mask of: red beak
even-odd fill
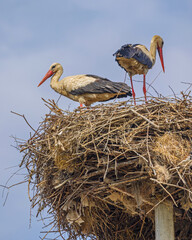
[[[46,74],[42,80],[39,84],[38,87],[43,83],[50,77],[54,74],[53,71],[49,70]]]
[[[158,49],[157,47],[158,51],[161,62],[162,67],[164,72],[165,72],[164,63],[163,59],[163,55],[162,48],[158,47]]]

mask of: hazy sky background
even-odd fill
[[[15,146],[13,136],[27,140],[31,131],[22,118],[10,113],[11,110],[24,115],[35,129],[48,111],[40,97],[57,100],[59,95],[50,88],[48,79],[39,89],[37,86],[53,62],[60,62],[64,68],[64,76],[80,74],[95,74],[116,81],[123,81],[125,73],[114,60],[113,53],[125,43],[140,43],[149,48],[152,36],[158,33],[164,40],[164,51],[165,74],[161,72],[153,85],[158,92],[165,96],[173,95],[170,86],[177,95],[188,86],[180,82],[191,83],[192,57],[192,0],[186,0],[134,0],[57,0],[53,1],[47,0],[0,0],[0,74],[1,80],[0,95],[1,107],[0,130],[0,184],[4,185],[13,172],[18,171],[18,166],[23,156],[11,145]],[[27,185],[23,184],[11,189],[4,207],[3,202],[5,201],[6,191],[0,199],[0,238],[8,240],[22,239],[31,240],[39,239],[42,223],[35,218],[36,212],[32,210],[31,228],[29,228],[30,222],[30,205],[27,192]],[[155,66],[147,73],[147,82],[151,83],[162,69],[158,57]],[[72,110],[80,105],[62,96],[59,102],[59,107]],[[134,83],[137,98],[143,96],[142,89],[142,83]],[[24,176],[20,175],[15,177],[8,183],[10,185],[23,180]],[[142,76],[134,76],[135,80],[142,80]],[[156,96],[154,91],[150,88],[150,93]],[[0,186],[0,193],[4,190]]]

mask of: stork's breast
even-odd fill
[[[142,74],[146,74],[148,70],[148,67],[147,66],[143,64],[138,62],[138,61],[133,58],[128,59],[121,57],[117,57],[116,59],[119,65],[127,72],[131,75]]]

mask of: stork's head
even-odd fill
[[[48,71],[42,80],[39,84],[38,87],[43,83],[50,77],[53,75],[59,70],[63,71],[63,69],[61,65],[62,64],[57,63],[53,63],[50,67]]]
[[[151,43],[155,44],[158,51],[161,62],[162,67],[164,72],[165,72],[164,64],[163,55],[162,49],[163,47],[164,42],[162,38],[160,36],[156,35],[154,36],[153,37],[151,41]]]

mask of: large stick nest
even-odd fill
[[[32,202],[32,207],[38,206],[38,215],[45,207],[53,219],[52,223],[56,231],[66,239],[76,239],[80,238],[116,240],[131,239],[154,239],[154,208],[160,203],[168,200],[173,202],[175,217],[175,233],[176,239],[192,239],[192,231],[190,227],[192,223],[192,137],[192,100],[190,96],[183,96],[183,100],[173,99],[152,99],[147,105],[143,104],[134,107],[125,102],[100,105],[90,109],[76,110],[72,112],[63,111],[52,101],[44,101],[51,111],[40,124],[38,129],[30,139],[20,145],[21,151],[25,153],[21,165],[25,166],[29,172],[28,177],[29,187],[33,187],[35,193],[29,197]]]

